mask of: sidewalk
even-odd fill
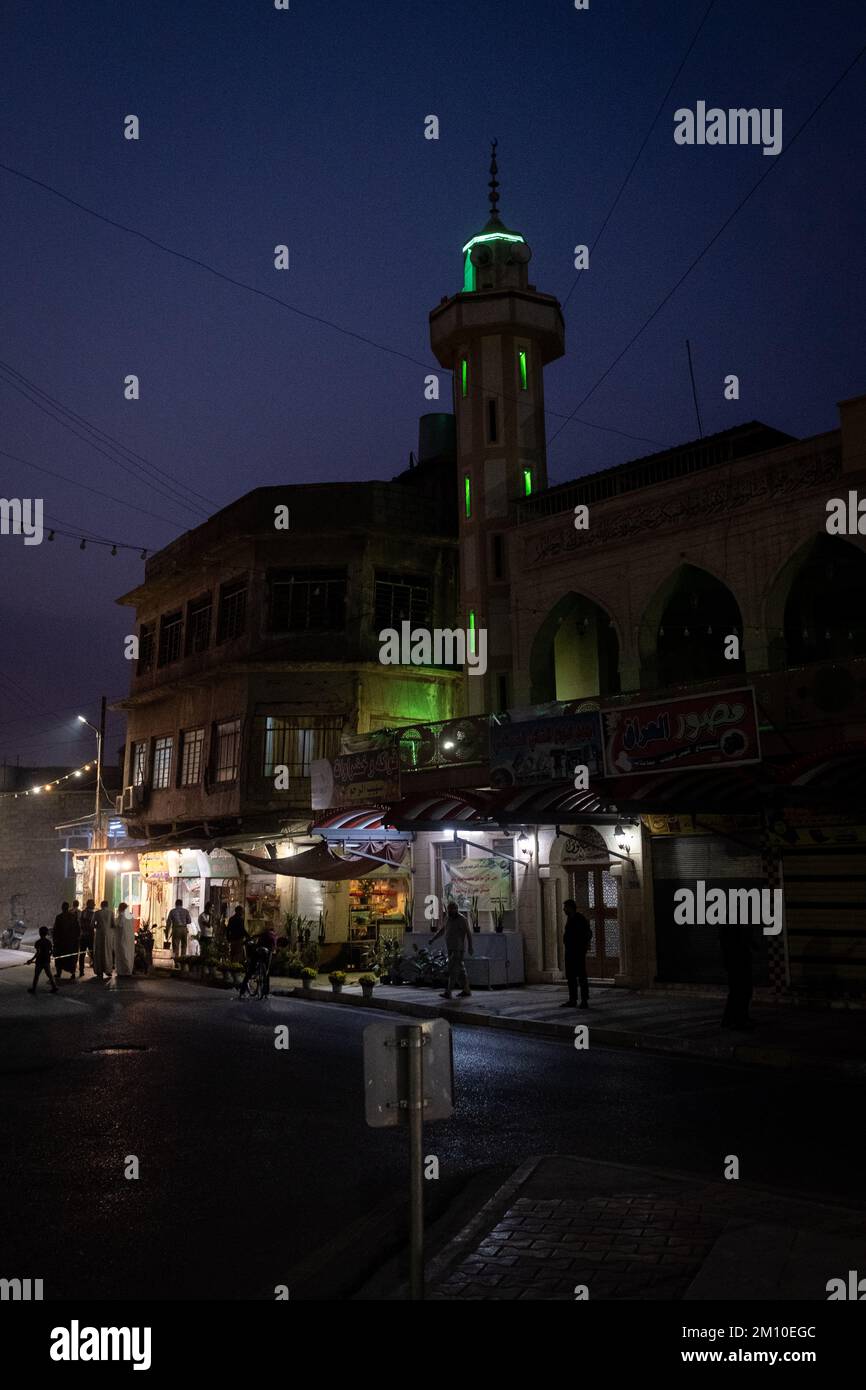
[[[443,1001],[438,990],[378,985],[364,1007],[423,1017],[441,1017],[470,1026],[498,1027],[571,1043],[576,1025],[589,1027],[588,1045],[615,1046],[787,1069],[804,1067],[831,1070],[859,1079],[866,1078],[866,1010],[759,1004],[753,1006],[754,1031],[746,1032],[721,1029],[720,1024],[725,995],[698,997],[673,993],[632,991],[611,987],[591,987],[589,1010],[561,1009],[567,990],[560,985],[535,985],[476,992],[468,1000]],[[359,986],[346,985],[341,996],[333,996],[324,976],[319,978],[310,993],[314,999],[356,1005],[362,1000]],[[276,995],[302,995],[289,979],[274,978],[271,992]]]
[[[827,1300],[827,1281],[866,1268],[866,1209],[826,1205],[731,1182],[706,1182],[693,1176],[557,1156],[540,1156],[526,1162],[427,1268],[428,1298],[436,1300],[518,1300],[632,1299],[655,1300]],[[392,1292],[393,1299],[405,1296],[403,1289]]]

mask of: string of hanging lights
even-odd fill
[[[15,798],[31,796],[49,792],[54,788],[74,778],[79,778],[86,772],[96,769],[96,763],[91,761],[72,771],[43,784],[36,785],[27,790],[5,793],[1,795],[10,796]]]

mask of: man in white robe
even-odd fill
[[[118,908],[116,938],[116,968],[118,977],[127,977],[133,975],[134,961],[134,947],[135,941],[134,920],[126,903],[121,903]]]

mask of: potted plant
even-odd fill
[[[373,998],[372,997],[374,987],[377,982],[375,976],[371,974],[364,974],[359,977],[359,981],[362,991],[363,997],[367,999]]]
[[[347,977],[345,971],[335,971],[329,974],[328,978],[331,984],[333,994],[337,995],[341,994],[344,985]]]
[[[303,966],[300,972],[301,979],[303,988],[305,992],[310,992],[313,981],[317,978],[317,972],[313,967],[307,966]]]

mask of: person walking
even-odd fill
[[[133,918],[126,903],[122,902],[118,907],[116,922],[116,967],[118,977],[127,977],[132,976],[134,968],[135,931]]]
[[[94,935],[93,956],[94,972],[99,980],[112,975],[115,963],[116,926],[114,915],[106,900],[102,900],[99,911],[94,914]]]
[[[93,964],[93,955],[95,920],[95,904],[93,899],[88,899],[85,908],[79,915],[79,978],[83,977],[86,957],[89,952]]]
[[[749,1010],[753,989],[753,966],[752,959],[753,947],[752,930],[749,926],[727,925],[719,928],[718,934],[723,961],[728,979],[728,995],[721,1023],[722,1028],[750,1030],[755,1026],[749,1018]]]
[[[68,902],[63,902],[60,913],[56,916],[52,930],[53,951],[57,983],[62,983],[62,975],[65,970],[70,973],[73,983],[76,976],[76,966],[79,950],[79,926],[77,914],[72,912]]]
[[[192,919],[188,910],[183,907],[181,899],[177,899],[174,907],[168,914],[166,925],[170,930],[174,961],[177,965],[180,959],[187,955],[189,928]]]
[[[445,923],[431,938],[430,945],[444,934],[448,960],[448,974],[447,987],[440,997],[451,999],[453,990],[459,986],[461,997],[471,997],[465,962],[465,952],[474,955],[472,934],[467,920],[459,911],[457,904],[453,900],[448,903]]]
[[[213,928],[212,911],[210,905],[207,903],[199,915],[198,922],[200,953],[202,965],[209,960],[213,938]]]
[[[226,940],[229,946],[229,959],[233,962],[242,962],[244,954],[244,943],[248,935],[244,923],[243,908],[238,904],[228,922],[226,929]]]
[[[51,972],[52,945],[49,935],[49,929],[44,926],[39,928],[39,936],[34,945],[34,955],[29,963],[35,963],[33,983],[28,992],[35,994],[40,974],[44,971],[52,992],[57,993],[57,988]]]
[[[589,989],[586,968],[586,954],[592,939],[592,931],[588,919],[578,911],[576,901],[568,899],[563,904],[566,915],[563,937],[564,947],[564,964],[570,998],[560,1007],[578,1007],[577,994],[578,984],[580,988],[580,1008],[588,1008],[588,999]]]

